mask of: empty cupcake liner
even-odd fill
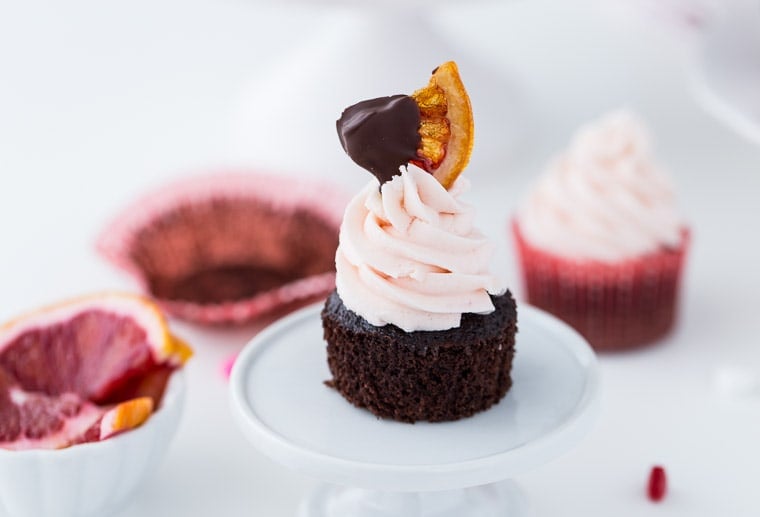
[[[334,255],[337,247],[339,227],[348,197],[336,188],[326,183],[272,174],[233,172],[181,180],[158,189],[127,206],[104,229],[97,240],[97,248],[103,256],[135,278],[146,292],[157,300],[168,314],[191,321],[210,324],[242,323],[294,302],[326,295],[334,286]]]
[[[621,350],[651,343],[665,336],[671,329],[676,319],[682,271],[690,239],[689,231],[684,228],[682,243],[678,249],[669,249],[613,264],[590,261],[579,261],[562,257],[534,247],[523,238],[517,222],[513,221],[511,226],[528,302],[555,315],[572,326],[584,336],[596,350]]]

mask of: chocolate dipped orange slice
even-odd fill
[[[433,72],[428,85],[409,95],[402,94],[376,98],[362,101],[345,109],[336,123],[338,134],[343,148],[353,161],[376,176],[381,185],[399,173],[399,168],[412,163],[430,173],[448,190],[469,162],[473,144],[474,125],[470,100],[459,75],[457,65],[451,60],[436,68]]]

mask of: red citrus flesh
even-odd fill
[[[170,372],[190,356],[189,348],[169,333],[162,315],[151,302],[135,296],[107,294],[77,300],[36,312],[0,327],[0,448],[15,449],[42,448],[60,448],[79,443],[98,440],[141,424],[159,403]],[[105,415],[116,423],[104,435],[99,429]],[[133,402],[141,397],[148,397],[150,401]]]

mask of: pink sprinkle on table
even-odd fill
[[[231,356],[223,360],[221,366],[221,372],[225,379],[229,379],[230,375],[231,375],[231,371],[238,356],[238,353],[236,353]]]

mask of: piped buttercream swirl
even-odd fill
[[[647,133],[642,122],[629,111],[620,110],[580,129],[565,154],[556,159],[530,192],[518,216],[519,228],[524,238],[536,247],[570,258],[611,263],[678,246],[682,239],[683,224],[677,212],[673,187],[667,174],[653,160]]]
[[[494,307],[489,295],[504,292],[503,285],[488,271],[493,250],[489,241],[473,226],[474,208],[458,200],[458,196],[469,188],[468,180],[461,178],[448,191],[431,175],[411,165],[379,188],[377,180],[372,180],[347,206],[340,232],[340,242],[336,255],[336,285],[338,293],[346,306],[375,326],[393,324],[408,332],[422,330],[443,330],[460,326],[462,313],[491,313]]]

